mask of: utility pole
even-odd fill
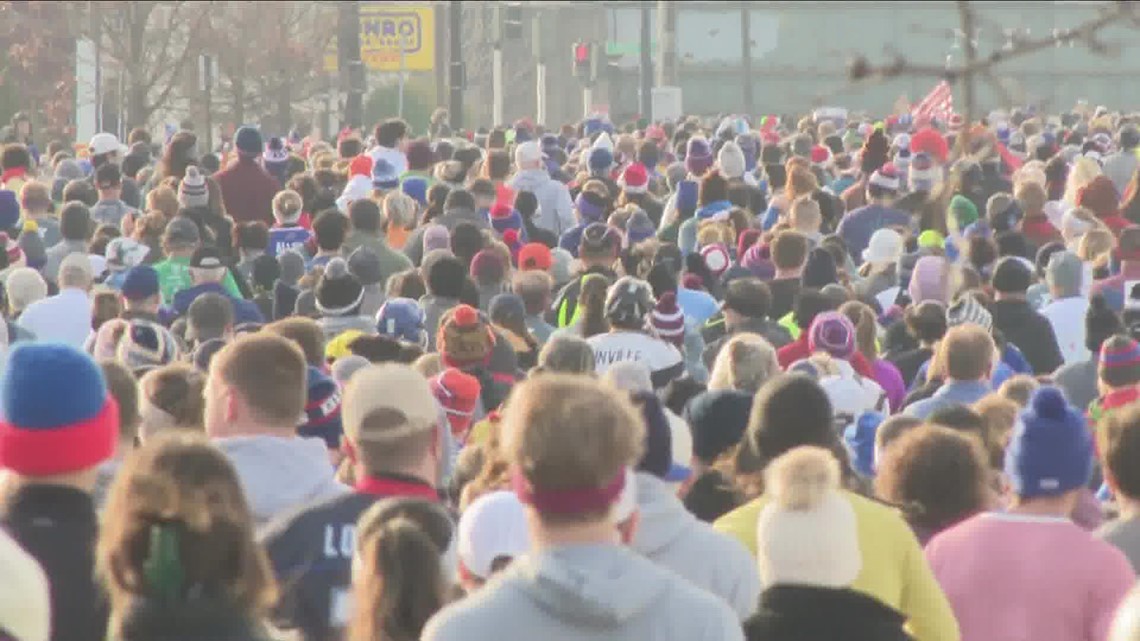
[[[338,3],[338,65],[342,92],[346,94],[344,118],[342,125],[355,129],[362,127],[363,115],[364,71],[361,55],[359,7],[358,1],[351,0]]]
[[[651,33],[652,29],[650,7],[649,3],[641,2],[640,56],[640,107],[641,117],[651,122],[653,117],[652,110],[652,89],[653,85],[651,39]]]
[[[494,2],[492,10],[493,15],[491,36],[492,42],[492,126],[497,127],[503,124],[503,53],[502,49],[503,35],[502,6],[500,2]]]
[[[742,42],[742,67],[743,106],[745,114],[752,116],[754,109],[751,44],[750,21],[751,12],[748,1],[742,1],[740,9],[741,36]]]
[[[88,3],[90,17],[91,39],[94,49],[94,86],[95,108],[95,133],[103,132],[103,103],[102,80],[102,8],[101,3],[92,1]]]
[[[449,71],[449,115],[452,126],[457,129],[463,127],[463,91],[466,81],[464,64],[462,60],[462,21],[463,2],[459,0],[450,0],[449,11],[449,54],[450,58]]]
[[[536,62],[536,124],[547,125],[546,75],[547,69],[545,53],[545,40],[543,32],[543,23],[542,18],[547,10],[539,8],[532,17],[532,44],[533,52]]]
[[[657,9],[658,51],[657,86],[671,86],[676,85],[676,53],[675,49],[676,17],[675,3],[671,0],[658,0]]]

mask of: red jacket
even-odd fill
[[[1022,222],[1021,231],[1030,242],[1039,247],[1054,241],[1061,241],[1062,237],[1060,233],[1043,213],[1032,217],[1026,216]]]
[[[797,340],[777,350],[777,359],[781,368],[786,370],[792,364],[802,359],[808,358],[811,354],[808,343],[808,332],[803,331]],[[874,379],[874,372],[870,364],[860,352],[856,351],[850,360],[852,367],[860,376]]]
[[[270,226],[274,223],[272,212],[272,201],[280,187],[278,181],[268,174],[254,159],[239,156],[234,162],[213,176],[221,189],[224,204],[228,214],[237,223],[261,221]]]

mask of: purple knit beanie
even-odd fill
[[[602,222],[605,215],[605,205],[603,200],[599,197],[588,192],[581,192],[575,202],[575,207],[578,212],[580,222],[588,224],[595,222]]]
[[[446,250],[450,250],[450,233],[447,227],[443,225],[433,223],[426,226],[422,237],[423,245],[423,252],[425,255],[431,251],[439,249]]]
[[[940,302],[944,305],[948,304],[950,296],[949,267],[945,259],[939,256],[924,256],[917,261],[913,270],[908,287],[908,294],[913,305],[928,300]]]
[[[715,159],[708,142],[705,138],[696,137],[689,140],[686,151],[685,164],[687,170],[694,175],[702,175],[710,169],[715,161]]]
[[[847,360],[855,353],[855,327],[848,317],[840,312],[829,311],[818,314],[813,321],[809,330],[808,343],[810,352],[823,351],[838,359]]]

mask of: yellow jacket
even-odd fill
[[[863,558],[862,568],[852,588],[873,597],[903,613],[908,619],[907,628],[917,641],[958,641],[960,637],[957,623],[950,605],[935,578],[914,534],[899,514],[892,508],[845,490],[844,495],[851,503],[856,516],[858,534]],[[737,539],[755,556],[757,548],[757,519],[768,498],[762,496],[725,515],[715,522],[714,528]]]

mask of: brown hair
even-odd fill
[[[945,375],[953,380],[966,381],[976,380],[988,375],[993,363],[995,347],[993,339],[985,329],[976,325],[968,324],[954,327],[949,330],[939,345],[935,359],[943,362],[945,366]]]
[[[301,348],[307,364],[316,367],[321,367],[325,361],[325,353],[326,341],[324,333],[319,324],[313,319],[302,317],[291,317],[270,323],[264,329],[269,332],[288,339],[296,343]]]
[[[125,366],[115,360],[101,360],[100,364],[108,390],[118,403],[119,411],[119,442],[132,442],[136,439],[140,421],[138,399],[139,392],[135,377]]]
[[[788,230],[777,233],[771,243],[771,257],[776,269],[794,269],[802,267],[805,263],[808,254],[809,244],[806,236],[796,231]]]
[[[97,570],[109,590],[112,608],[111,635],[117,637],[124,612],[135,599],[150,597],[167,587],[186,593],[191,587],[223,597],[227,603],[253,618],[261,618],[276,601],[277,591],[273,574],[264,553],[255,538],[254,523],[235,470],[223,454],[201,436],[171,433],[146,444],[129,457],[112,485],[96,551]],[[161,538],[172,540],[177,549],[173,561],[182,577],[180,586],[153,586],[146,567],[157,558],[151,544]]]
[[[157,211],[161,213],[167,221],[172,220],[177,214],[180,208],[177,194],[175,190],[167,186],[158,186],[148,192],[145,201],[145,208],[148,212]]]
[[[216,375],[238,393],[258,419],[268,422],[280,423],[292,429],[304,410],[307,394],[307,372],[304,354],[297,343],[281,336],[263,332],[241,336],[221,349],[210,363],[210,375]]]
[[[165,427],[182,429],[199,432],[203,431],[204,392],[205,378],[199,371],[185,363],[171,363],[145,373],[139,380],[138,386],[144,413],[149,413],[148,405],[161,410],[169,417],[169,421]],[[148,417],[143,415],[143,421],[148,423]]]
[[[1036,379],[1029,375],[1022,374],[1013,376],[1003,382],[998,391],[1001,396],[1012,401],[1017,404],[1018,409],[1026,407],[1033,393],[1041,385]]]
[[[814,174],[807,168],[797,167],[788,172],[788,179],[785,188],[788,201],[793,203],[800,197],[810,197],[811,193],[819,188],[818,182]]]
[[[1101,454],[1104,470],[1114,489],[1124,496],[1134,500],[1140,498],[1140,468],[1134,464],[1140,454],[1140,406],[1133,404],[1107,414],[1097,431],[1098,450]]]
[[[977,401],[972,408],[983,420],[985,424],[985,446],[988,454],[990,466],[996,470],[1001,470],[1004,464],[1004,453],[1009,441],[1021,407],[1014,401],[1000,394],[992,393]]]
[[[425,623],[445,604],[446,592],[441,557],[453,538],[450,518],[440,507],[425,501],[402,499],[388,499],[374,504],[359,518],[356,537],[356,553],[363,571],[353,576],[354,613],[345,635],[347,641],[414,641],[420,640]]]
[[[21,187],[19,194],[20,203],[22,208],[38,211],[49,211],[52,207],[53,203],[50,190],[48,186],[38,181],[30,180]]]
[[[551,491],[605,487],[628,466],[639,460],[644,444],[644,421],[627,396],[595,380],[579,376],[551,374],[537,377],[516,385],[507,402],[502,421],[503,450],[506,459],[536,491]],[[551,523],[600,519],[606,514],[591,513],[568,516],[539,514],[543,521]]]
[[[492,180],[505,180],[510,172],[510,155],[504,150],[496,149],[489,152],[484,166],[486,173],[486,177]]]
[[[91,300],[91,326],[93,331],[97,331],[106,322],[119,317],[122,312],[122,303],[119,294],[114,291],[101,290],[94,293]]]
[[[870,362],[877,360],[877,324],[875,314],[868,305],[860,301],[849,301],[840,306],[839,312],[843,314],[854,324],[856,331],[856,346],[859,352]]]
[[[906,433],[884,450],[875,480],[876,495],[883,500],[903,507],[912,523],[935,531],[939,531],[986,508],[988,500],[988,468],[982,448],[975,439],[945,427],[928,425]]]

